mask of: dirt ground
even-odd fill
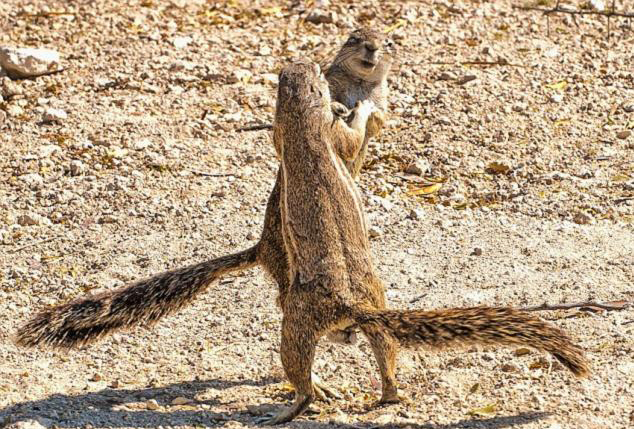
[[[634,133],[626,133],[634,127],[634,31],[625,20],[611,19],[609,41],[604,17],[551,16],[549,25],[542,14],[513,9],[511,1],[388,1],[268,2],[6,0],[0,3],[0,45],[49,47],[62,53],[64,72],[15,83],[22,94],[6,95],[0,105],[0,424],[16,428],[91,428],[254,427],[262,404],[286,404],[292,397],[278,360],[280,313],[275,305],[276,288],[259,268],[214,283],[191,307],[151,328],[119,333],[98,344],[69,352],[18,349],[11,341],[16,328],[39,308],[180,266],[237,251],[256,242],[277,167],[268,131],[236,133],[240,126],[271,122],[278,70],[289,59],[301,56],[320,59],[336,49],[350,30],[361,23],[389,31],[399,56],[391,74],[390,123],[373,145],[360,183],[373,233],[373,251],[393,308],[428,308],[481,305],[524,306],[563,302],[634,300]],[[339,346],[321,341],[314,370],[344,398],[315,404],[310,412],[285,427],[528,428],[625,428],[634,426],[634,309],[620,311],[548,311],[540,314],[567,331],[586,350],[594,372],[589,379],[577,381],[546,355],[518,348],[471,348],[438,352],[407,350],[399,355],[399,378],[404,403],[374,408],[380,388],[369,345]],[[313,24],[305,20],[313,2],[334,13],[334,23]],[[42,124],[42,112],[49,107],[64,109],[69,117],[58,124]],[[404,173],[411,161],[428,170],[424,178]],[[618,1],[618,9],[634,11],[633,1]]]

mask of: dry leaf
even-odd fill
[[[489,163],[487,167],[487,171],[496,174],[504,174],[508,173],[511,169],[509,165],[499,162],[496,161]]]
[[[520,348],[516,350],[515,349],[514,355],[520,357],[518,356],[523,356],[531,353],[531,350],[527,348]]]
[[[468,414],[472,416],[483,416],[485,417],[490,416],[495,414],[496,410],[497,404],[493,403],[486,406],[469,411]]]
[[[413,189],[407,192],[407,195],[413,196],[418,195],[428,195],[436,192],[442,188],[442,184],[438,183],[436,183],[431,185],[420,188]]]
[[[567,81],[563,80],[552,84],[546,84],[545,87],[549,89],[562,91],[563,90],[567,87]]]
[[[290,383],[286,382],[287,383],[282,383],[280,387],[280,390],[287,392],[294,392],[295,390],[294,386]]]
[[[384,30],[384,33],[388,34],[397,29],[405,25],[406,25],[407,21],[404,19],[399,19],[396,23]]]
[[[469,393],[472,394],[479,390],[480,386],[480,384],[478,383],[476,383],[470,388]]]
[[[570,118],[562,118],[564,119],[559,119],[554,121],[554,125],[556,126],[560,126],[563,125],[570,124],[571,120]]]

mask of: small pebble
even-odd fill
[[[430,170],[430,166],[427,160],[420,159],[413,162],[408,165],[405,171],[406,173],[421,176],[425,174]]]
[[[626,139],[630,137],[632,133],[632,131],[630,130],[625,130],[621,131],[616,134],[617,138],[622,139]]]
[[[559,92],[560,91],[556,91],[550,94],[550,101],[554,103],[560,103],[563,101],[564,97],[563,93]]]
[[[382,229],[376,226],[373,226],[369,228],[368,233],[371,238],[375,238],[381,236],[383,233]]]
[[[185,397],[178,397],[174,399],[171,402],[172,405],[183,405],[188,404],[194,402],[190,399]]]
[[[43,122],[46,123],[61,122],[67,119],[67,113],[60,109],[48,108],[44,113],[42,119]]]
[[[156,400],[152,399],[146,401],[146,408],[149,410],[158,410],[160,407]]]

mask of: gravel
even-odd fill
[[[290,58],[328,58],[357,22],[372,23],[389,31],[399,56],[388,83],[391,89],[389,126],[370,144],[368,164],[359,177],[377,269],[387,288],[389,306],[401,308],[440,308],[489,304],[522,306],[590,300],[634,300],[634,144],[630,132],[634,118],[634,66],[627,22],[612,18],[609,41],[604,18],[587,16],[550,16],[550,38],[543,14],[516,10],[510,0],[490,2],[375,1],[302,3],[170,1],[57,2],[8,0],[0,3],[0,46],[46,48],[60,53],[65,71],[17,81],[0,76],[0,244],[0,422],[16,429],[83,428],[254,427],[256,417],[248,411],[290,401],[278,354],[280,318],[275,287],[259,268],[228,276],[211,286],[192,305],[155,325],[117,334],[96,345],[67,352],[17,349],[10,340],[16,329],[38,308],[120,286],[141,277],[248,248],[257,239],[278,165],[268,131],[236,133],[238,127],[272,121],[278,71]],[[358,427],[421,427],[624,428],[632,426],[634,387],[634,310],[604,312],[554,311],[540,314],[559,326],[586,350],[594,372],[590,380],[576,381],[548,356],[522,348],[474,347],[441,351],[407,350],[399,354],[398,379],[406,402],[375,408],[380,383],[368,343],[345,347],[322,342],[315,357],[315,373],[342,393],[343,399],[314,405],[313,410],[286,427],[318,428],[333,423]],[[44,111],[62,108],[67,118],[41,126]],[[313,7],[332,14],[333,23],[306,21]],[[425,160],[429,166],[421,175],[404,173],[409,164]],[[409,190],[441,183],[436,193],[413,195]],[[564,96],[559,102],[550,99],[558,91]]]

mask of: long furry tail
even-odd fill
[[[257,264],[257,245],[244,251],[186,267],[162,273],[115,290],[88,297],[84,297],[68,303],[43,310],[18,330],[16,340],[17,345],[29,347],[38,346],[47,346],[53,348],[69,348],[93,342],[118,329],[140,325],[151,325],[166,315],[176,312],[191,301],[213,281],[224,274],[249,268]]]
[[[470,308],[447,309],[430,311],[416,310],[384,310],[358,311],[354,318],[364,332],[368,335],[386,330],[403,345],[413,345],[422,344],[437,348],[445,347],[458,343],[467,343],[522,345],[549,352],[560,362],[577,376],[582,377],[589,375],[588,364],[580,347],[572,343],[571,339],[559,328],[528,313],[510,308],[474,307]]]

